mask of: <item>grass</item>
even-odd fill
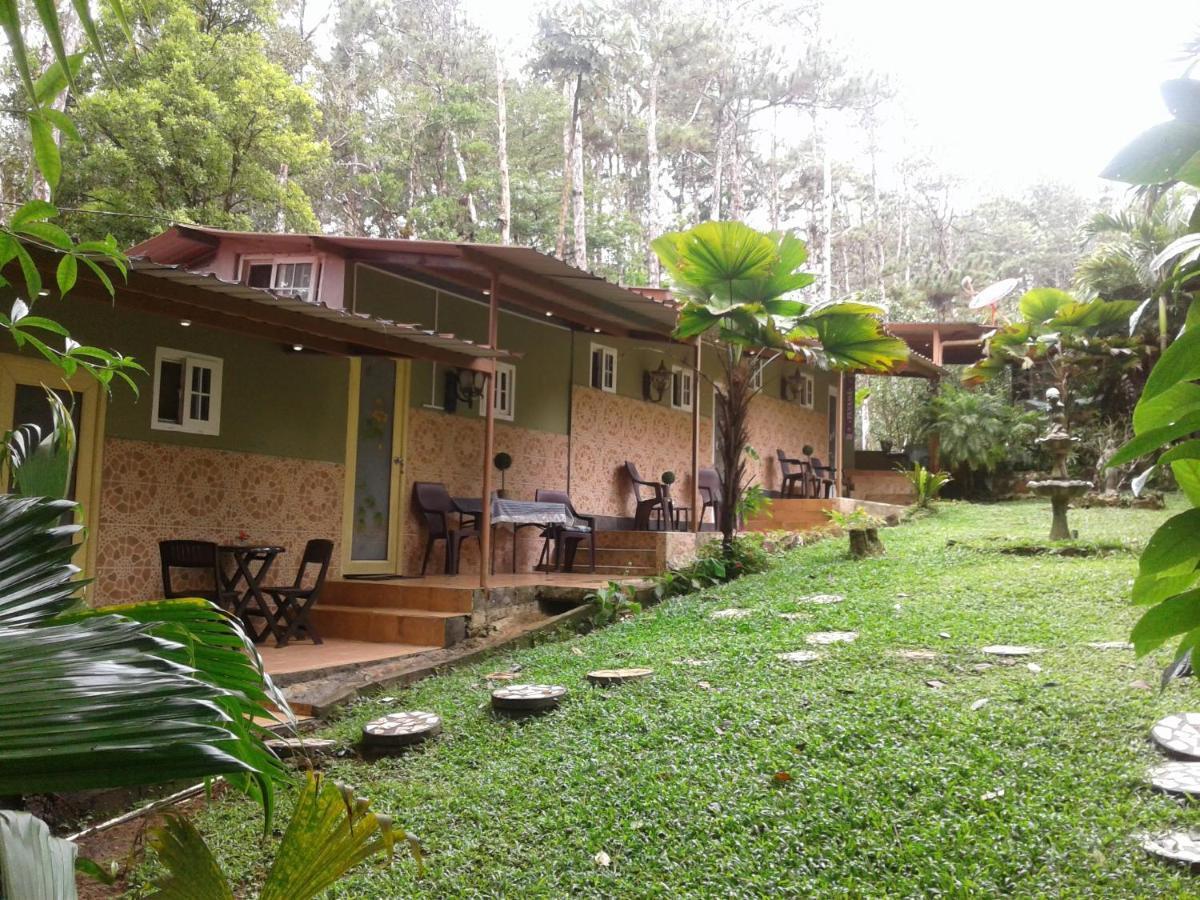
[[[883,534],[887,557],[851,562],[840,539],[793,551],[768,573],[662,605],[597,633],[498,656],[404,691],[395,702],[363,701],[325,733],[351,742],[365,721],[390,709],[436,710],[445,720],[445,735],[423,750],[373,764],[340,761],[329,768],[422,839],[429,852],[427,872],[418,878],[411,859],[362,866],[332,893],[340,897],[783,896],[1198,896],[1189,874],[1144,856],[1133,837],[1137,831],[1200,825],[1200,809],[1149,791],[1142,777],[1159,756],[1146,741],[1149,725],[1162,714],[1194,707],[1188,680],[1158,693],[1158,673],[1170,654],[1136,662],[1131,652],[1091,650],[1086,642],[1125,639],[1138,612],[1125,599],[1137,559],[1130,552],[1090,557],[1016,556],[980,550],[990,542],[1043,534],[1050,527],[1048,506],[1033,502],[986,506],[955,504]],[[229,870],[252,879],[269,854],[256,806],[230,799],[207,810],[200,823]],[[491,717],[484,673],[519,663],[524,679],[568,685],[571,694],[558,712],[517,723]],[[1143,542],[1169,511],[1073,510],[1072,524],[1089,542]],[[803,668],[780,661],[775,654],[805,648],[804,634],[825,630],[857,630],[857,642],[820,648],[824,659]],[[657,673],[648,681],[607,690],[586,686],[588,669],[649,664]],[[1032,644],[1039,673],[1020,661],[976,671],[984,644]],[[798,598],[815,592],[844,594],[841,605],[803,605]],[[933,662],[902,660],[891,651],[923,648],[938,651]],[[736,606],[753,610],[748,618],[713,621],[711,611]],[[779,619],[778,614],[803,611],[802,621]]]

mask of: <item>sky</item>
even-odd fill
[[[960,196],[967,198],[1014,192],[1042,180],[1063,181],[1091,194],[1105,185],[1096,175],[1118,149],[1144,129],[1168,117],[1158,92],[1161,81],[1181,75],[1180,45],[1200,30],[1200,3],[1192,0],[1014,0],[826,0],[825,26],[855,65],[886,76],[897,92],[896,115],[879,137],[890,153],[924,152],[962,181]],[[469,15],[507,50],[510,68],[518,69],[542,0],[464,0]],[[836,154],[853,156],[862,137],[847,129],[838,129]]]

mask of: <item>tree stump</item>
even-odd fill
[[[879,538],[877,528],[867,528],[865,529],[852,529],[848,530],[851,556],[858,559],[874,556],[884,555],[884,547]]]

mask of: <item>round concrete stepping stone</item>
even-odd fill
[[[845,598],[841,595],[831,594],[815,594],[800,598],[798,602],[822,605],[828,605],[837,604],[843,602]]]
[[[923,649],[917,650],[900,650],[894,651],[894,655],[902,659],[910,661],[932,661],[937,659],[938,655],[935,651]]]
[[[776,654],[778,659],[797,665],[803,665],[815,661],[820,658],[820,654],[815,651],[801,650]]]
[[[1152,727],[1151,737],[1159,746],[1171,753],[1195,759],[1200,759],[1200,713],[1183,713],[1169,715],[1160,720]]]
[[[741,619],[750,615],[751,611],[747,609],[737,608],[731,608],[716,611],[710,614],[710,618],[716,620]]]
[[[825,645],[837,643],[849,643],[855,641],[858,636],[858,632],[851,632],[831,631],[829,632],[818,632],[807,635],[805,639],[807,643],[817,645]]]
[[[1154,767],[1148,772],[1148,778],[1152,787],[1163,792],[1193,796],[1200,796],[1200,762],[1177,762],[1164,763]]]
[[[1020,645],[990,645],[981,648],[982,652],[987,654],[1005,657],[1021,657],[1031,655],[1040,652],[1038,649]]]
[[[1102,641],[1100,642],[1089,642],[1087,646],[1094,649],[1101,650],[1134,650],[1134,644],[1124,641]]]
[[[631,667],[627,668],[605,669],[596,670],[587,673],[587,680],[594,685],[603,686],[618,685],[648,678],[653,675],[654,669],[643,667]]]
[[[318,757],[331,756],[336,750],[338,745],[336,741],[325,739],[311,738],[304,740],[297,738],[275,738],[266,741],[266,746],[282,759],[298,757]]]
[[[516,684],[499,688],[493,691],[491,696],[493,709],[500,711],[519,712],[533,712],[554,709],[568,692],[563,686],[539,684]]]
[[[800,621],[808,618],[807,614],[800,612],[786,612],[784,613],[779,613],[778,617],[785,620],[792,621]]]
[[[364,724],[362,740],[364,747],[381,751],[401,749],[420,743],[439,734],[442,729],[442,722],[439,716],[431,712],[421,711],[406,711],[386,715]]]
[[[1173,862],[1191,866],[1200,865],[1200,835],[1190,832],[1177,831],[1140,836],[1142,849],[1151,855]]]

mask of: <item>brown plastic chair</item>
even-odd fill
[[[811,483],[813,487],[813,496],[818,498],[822,497],[829,498],[834,496],[836,468],[829,466],[825,466],[818,457],[810,456],[808,461],[811,472]]]
[[[589,529],[585,530],[565,525],[550,525],[542,533],[544,540],[542,555],[550,566],[549,551],[552,541],[554,549],[554,557],[553,568],[559,568],[567,572],[572,571],[574,560],[579,544],[585,540],[589,541],[589,551],[590,571],[594,573],[596,569],[596,522],[594,516],[581,515],[575,510],[569,496],[566,492],[549,489],[536,489],[535,502],[558,503],[565,505],[569,513],[576,519],[587,523]]]
[[[458,512],[446,487],[443,483],[423,482],[413,482],[413,500],[426,524],[427,538],[422,565],[421,574],[425,575],[430,555],[436,542],[440,540],[445,542],[445,563],[444,570],[446,574],[458,574],[458,569],[462,543],[471,538],[479,539],[478,528],[464,526],[460,513],[459,527],[452,528],[448,516]]]
[[[808,497],[807,487],[809,478],[804,461],[789,458],[782,449],[777,449],[777,458],[782,479],[781,492],[785,498],[795,496],[794,491],[798,485],[800,492],[799,497]]]
[[[310,615],[319,598],[332,559],[333,541],[326,539],[314,539],[307,542],[294,583],[289,586],[275,586],[262,588],[263,593],[274,599],[273,623],[277,646],[283,647],[293,638],[298,639],[302,637],[301,632],[315,644],[324,643],[310,620]],[[304,587],[305,579],[309,566],[317,566],[317,574],[312,586]]]
[[[168,599],[198,597],[205,599],[223,608],[236,609],[240,599],[238,592],[226,590],[219,564],[219,553],[217,545],[213,542],[190,540],[166,540],[159,543],[163,590],[163,596]],[[176,589],[172,583],[172,569],[200,570],[208,573],[212,580],[212,588],[188,589]]]
[[[663,530],[665,521],[670,521],[670,512],[667,508],[664,484],[642,479],[636,466],[627,460],[624,464],[633,485],[636,504],[634,526],[634,530],[650,530],[650,515],[654,512],[659,530]],[[653,496],[644,498],[642,494],[643,489],[651,491]]]
[[[720,530],[720,510],[722,493],[719,472],[714,468],[701,468],[698,473],[699,491],[702,503],[698,520],[702,529],[705,512],[709,509],[713,509],[714,528]]]

